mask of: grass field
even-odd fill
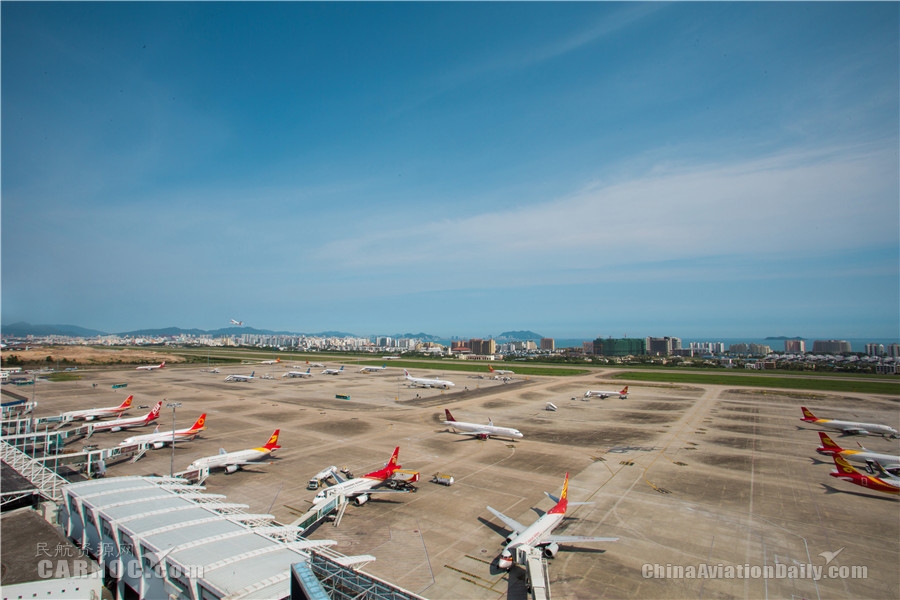
[[[688,383],[718,385],[733,385],[772,388],[842,392],[851,392],[892,395],[900,396],[900,379],[894,382],[881,380],[875,381],[860,377],[843,377],[835,375],[826,376],[810,375],[772,375],[746,374],[742,372],[701,372],[679,373],[645,370],[637,371],[629,370],[614,374],[614,378],[633,381],[676,383]]]

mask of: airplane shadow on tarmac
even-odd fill
[[[847,494],[867,498],[871,498],[883,501],[892,502],[897,502],[897,496],[876,495],[858,492],[854,490],[844,490],[835,488],[825,483],[820,484],[825,490],[825,495],[836,494]]]

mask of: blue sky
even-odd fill
[[[65,323],[114,332],[151,327],[220,328],[234,318],[258,328],[312,332],[337,329],[363,335],[422,331],[441,336],[488,336],[520,328],[559,338],[620,335],[900,337],[900,89],[897,3],[27,3],[2,2],[2,322]]]

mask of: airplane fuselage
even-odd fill
[[[316,500],[322,500],[335,495],[342,494],[346,496],[351,496],[358,495],[374,488],[383,483],[384,480],[365,477],[359,477],[359,478],[348,480],[330,487],[324,489],[316,494]]]
[[[897,430],[885,425],[880,424],[844,421],[818,418],[820,419],[801,419],[806,422],[826,428],[851,434],[859,433],[866,434],[887,435],[896,437],[898,433]]]
[[[445,421],[446,425],[462,433],[486,438],[492,436],[520,439],[524,437],[522,433],[516,429],[511,428],[454,421]]]
[[[893,468],[900,465],[900,456],[878,453],[865,450],[848,449],[834,450],[820,447],[816,451],[820,454],[831,456],[838,454],[842,456],[849,461],[864,464],[868,461],[873,460],[878,462],[886,467]]]
[[[272,451],[261,449],[249,449],[201,458],[194,461],[189,465],[189,469],[207,467],[211,469],[216,468],[225,468],[232,465],[248,462],[254,462],[262,460],[270,455]]]

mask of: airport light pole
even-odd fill
[[[171,408],[173,413],[172,447],[171,459],[170,464],[170,476],[174,478],[174,467],[175,445],[175,419],[176,409],[183,405],[179,402],[174,402],[170,403],[166,403],[166,408]]]

